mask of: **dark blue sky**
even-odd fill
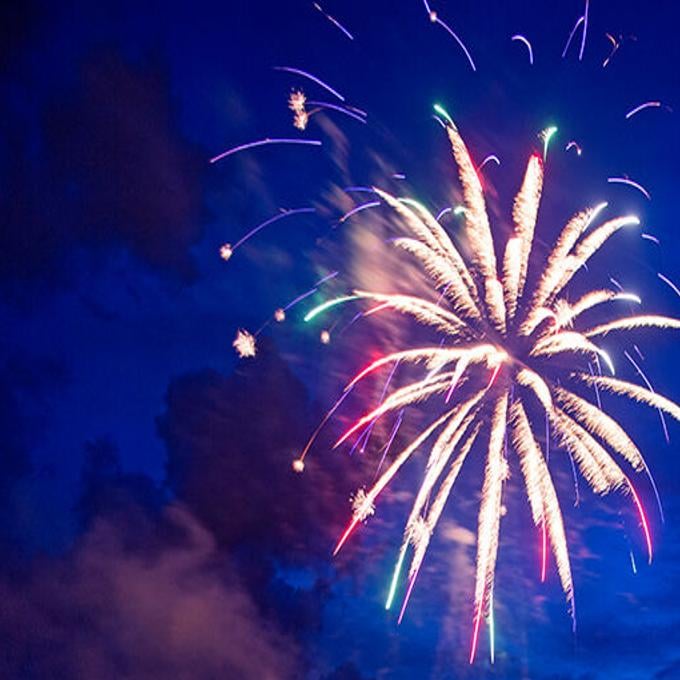
[[[2,677],[104,677],[517,678],[680,678],[678,427],[670,422],[670,445],[665,444],[656,413],[607,400],[648,456],[664,502],[667,523],[661,524],[649,487],[639,482],[651,519],[656,555],[651,568],[644,563],[644,543],[626,499],[588,496],[574,509],[569,468],[554,464],[574,558],[579,628],[574,636],[555,574],[541,587],[536,575],[536,537],[518,481],[510,485],[497,582],[497,660],[490,669],[485,640],[475,669],[467,666],[476,479],[464,479],[400,628],[381,606],[415,474],[401,479],[381,518],[376,517],[336,563],[328,551],[349,510],[347,495],[371,477],[376,449],[360,460],[329,452],[330,433],[313,452],[315,471],[292,476],[289,463],[349,373],[364,361],[351,355],[358,344],[371,351],[384,341],[367,327],[322,346],[298,313],[264,331],[259,356],[239,363],[230,345],[237,327],[253,329],[332,268],[342,271],[327,293],[342,293],[359,267],[380,269],[380,261],[352,252],[360,222],[343,231],[329,228],[340,215],[336,187],[379,182],[390,172],[406,173],[406,181],[382,181],[438,210],[454,200],[456,181],[447,143],[430,112],[438,101],[453,115],[477,159],[495,152],[503,163],[488,167],[488,193],[497,228],[503,232],[527,156],[540,145],[536,133],[550,123],[560,127],[549,161],[538,235],[547,241],[573,212],[604,199],[618,212],[634,211],[661,246],[628,232],[590,268],[591,279],[605,286],[610,276],[642,295],[648,309],[677,316],[680,301],[656,273],[678,279],[677,183],[680,172],[678,7],[672,2],[592,2],[584,60],[577,61],[578,43],[561,59],[568,34],[583,9],[582,1],[430,3],[466,42],[478,68],[474,74],[453,39],[429,21],[421,1],[323,3],[356,37],[351,42],[309,3],[16,3],[0,10],[1,25],[0,277],[1,305],[0,425],[7,452],[1,470],[5,608],[0,605],[0,627],[7,641]],[[272,69],[281,64],[317,73],[369,114],[367,127],[342,116],[318,116],[305,135],[324,140],[323,150],[289,147],[257,149],[209,166],[208,158],[228,147],[268,136],[297,136],[285,103],[292,86],[325,99],[310,83]],[[638,335],[647,373],[661,392],[677,399],[680,370],[674,335]],[[265,230],[225,264],[216,252],[283,207],[317,206],[320,214]],[[608,185],[605,178],[627,174],[650,190],[651,202],[628,187]],[[651,109],[626,121],[625,113],[645,100],[659,100],[672,109]],[[601,68],[610,48],[605,32],[625,38],[610,64]],[[536,63],[530,67],[524,46],[509,39],[517,32],[531,39]],[[563,148],[572,138],[584,148],[581,158]]]

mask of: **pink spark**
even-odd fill
[[[628,112],[625,116],[626,119],[629,119],[641,111],[648,108],[658,108],[662,106],[661,101],[648,101],[634,108]]]
[[[626,478],[639,514],[646,542],[648,554],[648,563],[651,564],[653,556],[652,551],[652,542],[646,515],[637,493],[634,487],[628,478]]]
[[[474,661],[477,649],[478,642],[479,630],[481,619],[481,611],[484,597],[482,596],[477,609],[474,626],[469,662],[470,666]]]

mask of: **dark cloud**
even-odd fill
[[[82,68],[78,92],[53,102],[45,114],[47,137],[56,171],[72,184],[77,203],[82,209],[79,215],[80,236],[88,241],[121,243],[154,268],[172,272],[185,278],[191,276],[193,269],[189,249],[201,234],[201,175],[205,167],[205,158],[182,136],[170,92],[170,81],[164,68],[155,63],[129,64],[116,53],[105,53],[87,61]]]
[[[25,112],[25,94],[14,94],[13,111],[2,124],[2,147],[5,153],[0,169],[5,189],[0,200],[0,215],[4,226],[0,240],[0,277],[6,281],[29,281],[47,278],[63,281],[72,275],[74,250],[84,246],[96,254],[106,253],[109,248],[125,248],[155,271],[187,282],[197,274],[190,250],[201,236],[204,218],[202,177],[207,167],[204,156],[181,132],[166,67],[160,61],[128,62],[114,50],[91,55],[82,65],[76,86],[62,88],[44,105],[38,125]]]
[[[293,472],[291,465],[321,418],[310,407],[305,389],[279,354],[265,340],[254,359],[240,363],[236,371],[227,377],[213,371],[192,374],[173,380],[168,391],[166,412],[159,420],[159,430],[168,450],[168,478],[170,486],[180,499],[189,505],[225,546],[257,546],[258,551],[272,551],[288,557],[323,555],[327,557],[343,521],[348,518],[348,495],[357,488],[357,477],[353,477],[342,454],[331,451],[327,437],[322,437],[302,476]]]
[[[68,379],[63,364],[51,357],[29,358],[23,355],[10,355],[0,369],[0,438],[2,445],[0,472],[0,543],[14,543],[20,540],[26,529],[25,524],[31,522],[30,500],[26,495],[26,489],[18,483],[28,480],[31,475],[39,473],[31,458],[32,448],[44,438],[49,408],[49,401],[54,389],[63,386]]]

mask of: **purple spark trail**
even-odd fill
[[[210,159],[210,163],[212,164],[226,157],[247,149],[273,144],[295,144],[306,145],[321,146],[322,142],[318,140],[295,139],[287,138],[267,138],[260,140],[240,145],[230,149]]]
[[[332,94],[341,101],[344,102],[345,98],[338,92],[329,85],[317,77],[303,70],[291,67],[283,66],[277,66],[273,68],[275,70],[287,72],[304,77],[314,82]]]

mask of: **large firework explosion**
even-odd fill
[[[563,589],[573,607],[573,583],[562,515],[546,459],[535,432],[546,418],[556,442],[569,453],[583,477],[598,495],[618,489],[631,495],[639,513],[651,562],[652,546],[647,521],[635,489],[616,457],[636,471],[648,470],[642,455],[621,424],[581,393],[587,385],[647,404],[680,419],[680,406],[643,386],[584,370],[584,357],[602,361],[614,376],[614,366],[607,352],[596,345],[596,339],[609,333],[645,327],[680,328],[680,320],[658,315],[618,316],[594,325],[581,323],[581,316],[595,307],[623,301],[641,303],[636,295],[616,290],[594,289],[571,302],[564,289],[595,253],[619,230],[640,224],[635,216],[614,217],[594,227],[606,203],[578,213],[566,224],[544,263],[531,255],[543,181],[543,159],[537,153],[531,156],[512,210],[514,230],[507,242],[499,269],[479,175],[455,124],[446,116],[446,127],[463,190],[464,237],[471,255],[466,259],[432,214],[422,204],[375,189],[377,196],[396,212],[398,224],[409,234],[392,242],[417,260],[439,297],[435,303],[423,297],[362,291],[328,302],[306,315],[308,319],[337,304],[358,298],[377,304],[368,311],[394,309],[442,333],[440,345],[405,349],[376,359],[349,382],[346,392],[381,367],[421,362],[426,368],[424,377],[398,388],[360,419],[338,440],[338,444],[369,427],[382,415],[431,399],[444,411],[400,452],[368,491],[361,490],[353,499],[353,518],[334,551],[338,552],[356,526],[374,512],[376,500],[407,460],[432,438],[424,476],[409,515],[386,606],[391,606],[408,549],[413,548],[402,615],[434,530],[465,461],[477,440],[481,440],[486,461],[478,523],[474,629],[470,658],[474,660],[480,623],[492,598],[502,505],[503,485],[508,476],[508,454],[513,451],[519,460],[534,521],[543,531],[553,551]],[[529,265],[537,266],[532,285],[527,285]],[[295,467],[301,470],[306,448]]]
[[[606,391],[645,404],[680,420],[680,407],[651,388],[616,378],[612,357],[597,343],[603,336],[645,327],[680,328],[680,320],[660,315],[615,315],[622,302],[641,305],[639,296],[620,289],[591,289],[574,299],[567,291],[573,278],[586,275],[588,261],[620,230],[640,225],[633,215],[604,218],[608,207],[605,202],[578,213],[567,222],[545,258],[533,249],[549,141],[556,128],[542,132],[543,152],[531,155],[512,209],[512,232],[505,243],[494,240],[479,171],[494,155],[475,165],[454,121],[437,105],[437,117],[450,140],[464,201],[455,210],[464,223],[462,238],[455,242],[433,214],[418,201],[393,195],[377,187],[363,187],[372,197],[341,216],[340,224],[359,211],[389,208],[393,227],[402,233],[390,243],[412,260],[428,282],[430,296],[356,290],[315,307],[304,317],[307,322],[343,303],[369,304],[362,317],[394,310],[439,333],[439,343],[431,346],[406,346],[376,359],[353,378],[292,466],[299,473],[319,431],[366,377],[382,369],[390,374],[378,404],[363,415],[337,440],[336,447],[352,438],[363,446],[379,418],[394,412],[400,424],[405,408],[427,401],[434,416],[398,454],[389,456],[388,464],[369,489],[359,489],[352,499],[352,519],[334,549],[337,555],[356,527],[376,512],[376,501],[407,461],[425,448],[427,463],[406,524],[385,607],[390,608],[402,586],[401,620],[432,536],[467,458],[480,454],[485,460],[477,533],[477,551],[470,661],[475,659],[482,619],[493,622],[493,597],[504,485],[509,476],[509,456],[517,455],[534,523],[542,534],[544,580],[547,548],[552,548],[561,585],[574,616],[574,589],[563,516],[547,461],[546,448],[551,440],[568,454],[575,468],[597,495],[617,490],[629,496],[637,512],[651,563],[652,541],[644,510],[626,468],[651,475],[642,454],[622,425],[602,408],[599,392]],[[288,102],[296,129],[304,132],[312,115],[329,108],[365,123],[365,112],[348,105],[338,92],[306,71],[281,67],[324,88],[343,103],[308,101],[300,89],[292,92]],[[238,151],[266,144],[321,144],[314,139],[265,139],[228,150],[211,160],[216,161]],[[310,209],[287,210],[255,228],[235,245],[223,245],[224,260],[255,233],[272,222]],[[388,391],[394,374],[407,365],[424,368],[418,377]],[[255,355],[255,337],[241,330],[234,344],[241,356]],[[335,271],[273,316],[281,322],[287,310],[313,293]],[[609,177],[609,183],[626,183],[649,197],[644,187],[626,177]],[[579,26],[583,27],[582,57],[588,9],[570,35],[565,52]],[[627,113],[630,117],[661,102],[646,102]],[[526,44],[533,64],[533,48],[523,36],[512,37]],[[394,437],[395,427],[382,453],[386,459]],[[565,147],[582,153],[574,140]],[[328,331],[323,330],[320,341],[329,342]],[[409,557],[406,578],[400,578]],[[434,12],[430,20],[443,25]],[[475,64],[461,43],[473,69]]]

